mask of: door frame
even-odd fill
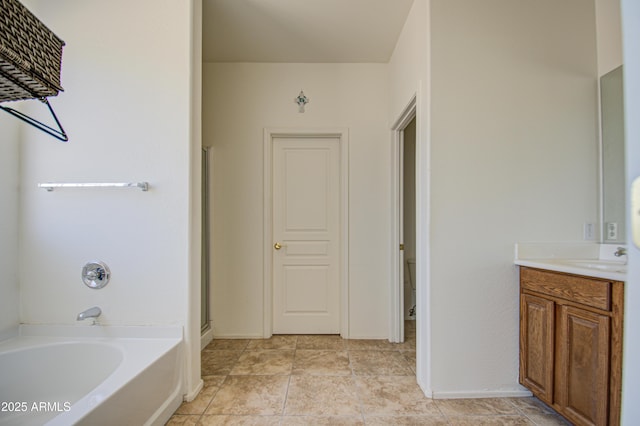
[[[392,207],[391,212],[391,268],[389,307],[389,342],[399,343],[404,341],[404,264],[402,260],[403,254],[399,248],[401,242],[401,227],[403,222],[402,213],[402,200],[403,152],[404,130],[414,118],[417,118],[417,95],[414,94],[392,127],[391,156],[391,203]],[[416,120],[416,148],[418,137],[418,124]],[[416,263],[416,271],[418,267]]]
[[[306,128],[302,129],[290,128],[265,128],[263,134],[263,158],[264,162],[263,173],[263,302],[263,338],[270,338],[273,333],[273,252],[272,248],[273,240],[273,220],[272,216],[273,206],[273,179],[272,172],[273,150],[273,138],[338,138],[340,147],[340,218],[339,243],[340,253],[339,257],[340,295],[340,335],[344,338],[349,338],[349,231],[348,227],[349,211],[349,186],[348,182],[349,170],[349,136],[347,128]]]

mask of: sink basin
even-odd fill
[[[603,271],[626,273],[627,271],[627,267],[625,263],[620,262],[601,260],[596,259],[582,260],[575,260],[567,259],[562,261],[562,263],[573,266],[581,268],[592,269]]]

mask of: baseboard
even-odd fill
[[[417,383],[420,388],[427,399],[428,398],[433,399],[433,394],[432,390],[425,385],[420,381],[418,379],[418,383]]]
[[[210,328],[206,330],[202,335],[201,333],[201,350],[205,348],[213,339],[213,330],[211,326]]]
[[[513,390],[500,390],[490,391],[486,390],[480,391],[455,391],[451,392],[445,391],[436,391],[432,392],[432,399],[460,399],[483,398],[493,398],[516,397],[528,397],[532,396],[532,392],[525,390],[519,390],[515,389]]]
[[[264,335],[258,335],[246,334],[248,335],[240,334],[215,334],[212,338],[219,339],[264,339]]]
[[[357,335],[359,336],[349,335],[351,336],[347,339],[354,340],[389,340],[389,336],[387,335]]]
[[[185,402],[190,402],[194,400],[198,395],[203,388],[204,384],[204,382],[202,379],[197,383],[196,387],[182,397]]]

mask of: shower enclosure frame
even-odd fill
[[[211,163],[210,159],[212,152],[212,147],[202,147],[202,239],[201,284],[201,336],[211,330],[211,322],[210,299],[211,295],[210,286],[210,266],[211,262],[210,237],[211,222],[210,217],[211,210],[210,205],[210,189]]]

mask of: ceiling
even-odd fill
[[[412,4],[414,0],[203,0],[203,62],[214,62],[357,63],[387,63],[390,58]]]

